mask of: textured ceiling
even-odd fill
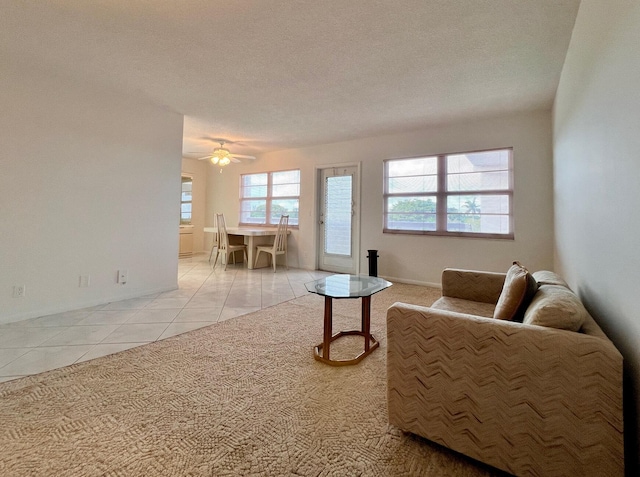
[[[184,152],[210,150],[215,144],[201,138],[223,137],[246,144],[233,146],[234,152],[250,154],[396,132],[454,120],[517,110],[551,108],[580,0],[149,0],[106,0],[24,1],[0,0],[0,54],[25,62],[37,62],[45,68],[140,96],[186,116]]]

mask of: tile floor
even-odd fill
[[[0,325],[0,382],[57,368],[99,357],[165,338],[255,311],[307,294],[304,283],[326,276],[326,272],[279,268],[275,275],[271,268],[252,270],[230,265],[226,272],[219,266],[212,270],[207,256],[199,255],[179,261],[178,290],[116,302],[89,308]]]

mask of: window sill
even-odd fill
[[[484,239],[515,240],[514,234],[498,234],[459,232],[426,231],[412,230],[383,229],[383,233],[392,234],[417,235],[463,238]]]

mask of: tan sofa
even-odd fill
[[[548,321],[545,306],[554,306],[554,292],[570,292],[564,280],[549,271],[533,273],[539,287],[525,314],[524,323],[493,319],[493,313],[505,280],[505,274],[446,269],[442,277],[442,297],[429,308],[397,302],[388,309],[387,317],[388,413],[391,424],[485,463],[519,476],[620,476],[624,475],[622,395],[622,356],[584,309],[579,331],[571,331],[526,323],[539,319]],[[567,309],[566,316],[576,311]]]

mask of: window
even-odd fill
[[[240,225],[278,225],[281,215],[289,215],[289,225],[298,226],[299,210],[300,180],[300,170],[283,171],[241,175],[240,192]]]
[[[385,161],[384,222],[384,232],[501,238],[513,238],[513,212],[512,148],[497,150],[441,155]]]
[[[181,181],[181,202],[180,225],[190,225],[192,216],[192,190],[193,178],[186,176],[182,176]]]

